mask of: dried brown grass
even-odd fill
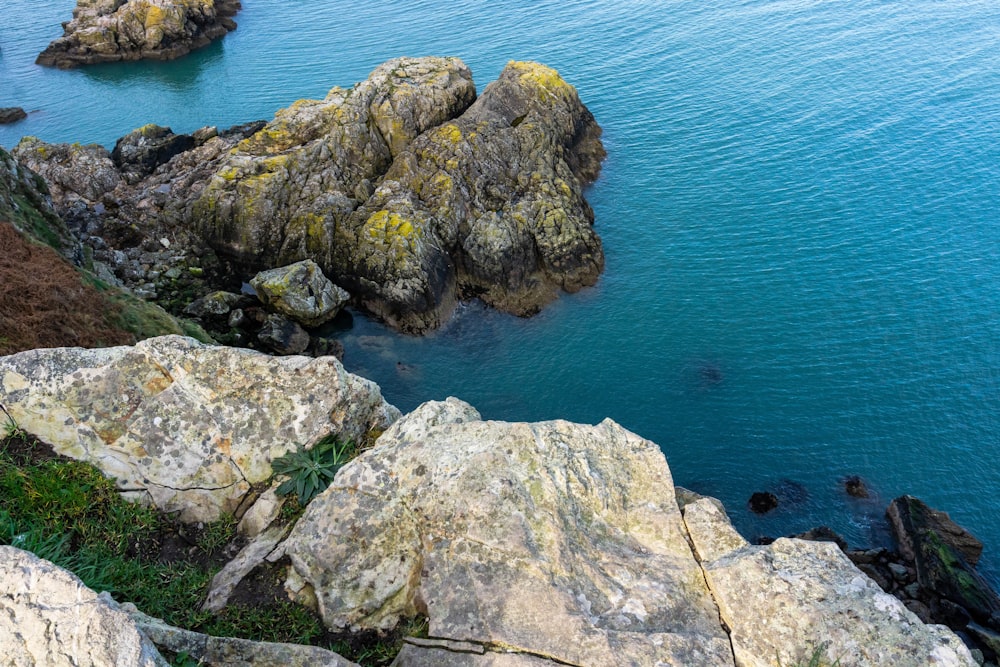
[[[10,223],[0,222],[0,356],[34,348],[71,346],[92,347],[135,343],[135,336],[113,325],[121,307],[107,300],[100,291],[84,282],[82,274],[52,249],[26,239]]]

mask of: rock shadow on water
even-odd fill
[[[683,383],[687,390],[696,393],[705,393],[716,389],[723,385],[726,379],[722,363],[709,357],[692,359],[686,362],[682,370]]]

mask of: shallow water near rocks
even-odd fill
[[[603,127],[609,156],[601,177],[588,191],[607,254],[607,272],[596,287],[559,300],[534,319],[521,320],[465,304],[445,328],[425,338],[401,337],[358,315],[342,338],[348,367],[379,382],[389,400],[405,411],[428,399],[454,395],[471,402],[488,418],[518,420],[561,418],[590,423],[609,417],[662,446],[677,483],[722,499],[743,534],[774,536],[828,524],[856,546],[886,540],[882,511],[891,497],[909,492],[948,512],[987,544],[980,568],[997,584],[1000,578],[1000,250],[1000,5],[989,0],[894,3],[876,1],[612,2],[343,2],[245,3],[236,33],[178,62],[110,65],[69,72],[42,69],[31,63],[70,16],[74,0],[6,0],[0,32],[0,106],[23,106],[30,118],[0,129],[0,144],[9,149],[26,133],[49,141],[112,142],[147,121],[182,131],[265,118],[298,98],[323,96],[332,85],[352,85],[384,60],[401,55],[457,55],[469,64],[481,89],[512,59],[534,59],[555,67],[580,93]],[[779,509],[757,517],[745,505],[754,490],[776,494]],[[847,497],[840,480],[859,474],[876,496],[863,501]]]

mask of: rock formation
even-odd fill
[[[20,121],[27,117],[27,113],[20,107],[5,107],[0,109],[0,124],[11,124]]]
[[[236,25],[232,18],[240,8],[239,0],[78,0],[72,20],[63,24],[64,35],[51,43],[37,58],[37,64],[62,68],[98,63],[146,59],[167,60],[179,57],[205,45],[235,29]]]
[[[521,315],[534,313],[560,290],[572,291],[594,283],[603,267],[603,250],[593,227],[593,213],[581,194],[584,185],[596,178],[604,152],[598,126],[574,90],[554,70],[535,63],[511,63],[478,100],[469,69],[456,58],[402,58],[385,63],[352,89],[333,88],[324,100],[302,100],[277,113],[273,121],[220,131],[210,128],[179,136],[162,127],[146,126],[121,139],[112,154],[99,147],[52,145],[27,137],[13,151],[18,158],[50,180],[57,209],[93,248],[96,260],[110,264],[117,278],[149,298],[176,300],[191,295],[176,311],[213,289],[235,290],[234,275],[246,280],[257,272],[309,259],[362,306],[396,328],[417,333],[440,325],[460,298],[479,297],[498,308]],[[148,261],[126,256],[133,249],[149,254]],[[189,269],[197,269],[197,285],[188,276]]]
[[[20,426],[53,446],[61,454],[93,463],[130,495],[145,500],[164,512],[179,511],[185,521],[212,521],[224,513],[234,514],[254,499],[246,496],[253,485],[271,477],[270,461],[300,444],[309,445],[332,432],[357,442],[371,428],[385,429],[399,414],[383,400],[377,385],[346,372],[335,358],[310,359],[304,357],[274,358],[247,350],[203,345],[184,337],[170,336],[143,341],[135,346],[87,350],[76,348],[36,350],[0,358],[0,387],[5,407]]]
[[[167,667],[167,663],[147,637],[138,629],[135,623],[114,601],[107,593],[98,594],[88,588],[74,575],[30,553],[8,546],[0,546],[0,644],[3,654],[3,664],[15,667],[32,667],[36,665],[77,665],[81,666],[124,665],[139,667]]]

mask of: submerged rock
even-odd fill
[[[51,43],[37,58],[36,64],[65,68],[97,63],[145,59],[170,60],[206,45],[237,27],[232,18],[241,7],[239,0],[78,0],[72,20],[63,24],[65,34]]]
[[[185,521],[213,521],[224,513],[236,514],[251,486],[271,477],[271,460],[293,449],[297,443],[309,444],[332,432],[357,442],[370,428],[385,429],[398,415],[398,411],[384,401],[376,384],[346,372],[336,358],[271,357],[253,351],[204,345],[178,335],[146,340],[134,346],[97,349],[64,348],[36,350],[0,358],[0,383],[5,407],[21,428],[50,444],[58,453],[92,463],[132,496],[147,501],[163,512],[178,512]]]
[[[773,493],[767,492],[754,492],[748,501],[748,506],[751,511],[757,514],[764,514],[770,512],[778,506],[778,499]]]
[[[3,652],[3,664],[15,666],[44,665],[124,665],[139,667],[168,667],[167,663],[147,637],[107,593],[99,594],[88,588],[73,574],[28,552],[9,546],[0,546],[0,646]]]

